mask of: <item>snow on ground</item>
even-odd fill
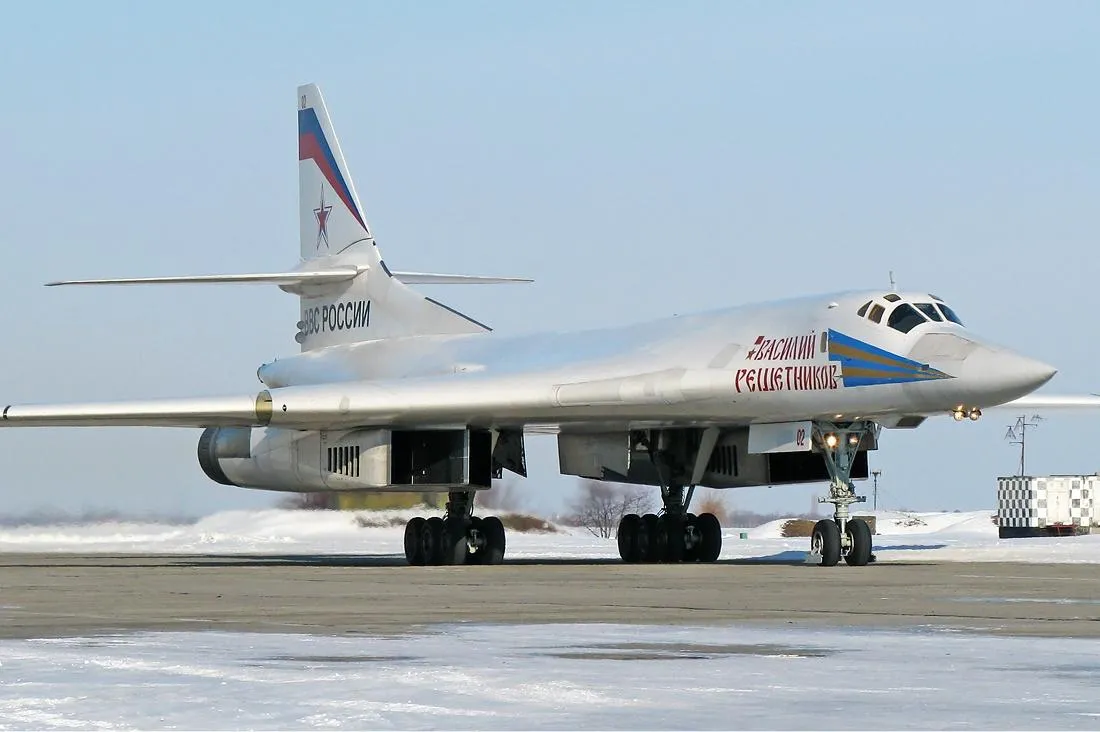
[[[738,628],[596,625],[440,626],[398,637],[199,633],[165,633],[0,642],[0,729],[115,729],[119,728],[256,729],[346,728],[539,729],[767,728],[777,729],[1096,729],[1100,722],[1100,641],[995,637],[923,628],[907,631]]]
[[[414,510],[373,512],[361,514],[376,526],[365,528],[356,523],[357,513],[332,511],[296,511],[272,510],[217,513],[191,524],[162,524],[150,522],[116,522],[0,527],[0,552],[212,553],[403,555],[403,521],[418,513]],[[961,513],[902,513],[882,511],[877,513],[879,534],[875,538],[875,552],[879,561],[1010,561],[1100,563],[1100,533],[1092,536],[999,540],[989,511]],[[558,533],[508,533],[508,557],[532,559],[617,559],[615,539],[598,539],[583,529],[561,527]],[[808,538],[781,538],[781,521],[751,529],[726,529],[721,559],[749,559],[763,561],[799,561],[806,555]]]

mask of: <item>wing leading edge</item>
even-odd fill
[[[710,399],[719,394],[731,395],[731,382],[724,370],[672,370],[591,381],[567,381],[544,373],[518,376],[455,377],[377,382],[347,382],[280,388],[262,391],[256,396],[169,399],[141,401],[51,405],[9,405],[0,414],[0,427],[71,426],[160,426],[183,427],[234,426],[270,426],[291,429],[313,429],[400,424],[484,423],[541,424],[599,405],[610,415],[635,408],[658,407]]]
[[[157,277],[88,279],[56,281],[45,283],[47,287],[78,285],[140,285],[163,284],[265,284],[288,285],[325,285],[353,280],[361,271],[353,266],[328,270],[269,273],[255,273],[167,276]]]
[[[157,400],[47,405],[11,405],[4,408],[0,420],[0,427],[112,426],[208,427],[213,426],[264,426],[271,420],[271,396],[265,391],[256,396],[166,399]]]
[[[544,425],[575,421],[638,419],[659,419],[668,406],[737,400],[728,371],[671,369],[663,371],[588,381],[567,380],[544,373],[509,376],[472,376],[368,382],[344,382],[263,390],[256,396],[197,398],[54,405],[10,405],[0,413],[0,427],[69,426],[167,426],[171,427],[268,426],[290,429],[318,429],[415,424],[477,424]],[[1081,396],[1029,396],[1001,405],[999,409],[1100,409],[1100,395]]]

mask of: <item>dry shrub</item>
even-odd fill
[[[555,533],[560,530],[553,524],[541,518],[526,514],[505,514],[498,516],[506,529],[522,533]],[[377,515],[367,512],[356,514],[355,521],[360,528],[402,528],[407,524],[407,519],[400,516],[391,516]]]
[[[812,536],[814,526],[816,521],[809,519],[792,519],[785,522],[781,528],[781,536],[789,538],[798,537],[808,537]]]
[[[406,523],[406,519],[398,516],[393,516],[387,517],[370,515],[372,514],[358,513],[355,518],[357,525],[362,528],[383,528],[404,527]]]
[[[631,513],[640,514],[646,513],[652,504],[651,497],[645,489],[633,486],[605,483],[593,480],[584,480],[581,485],[580,496],[573,502],[573,511],[566,521],[570,525],[583,527],[598,538],[610,538],[616,535],[618,525],[623,516]]]
[[[315,492],[311,493],[296,493],[283,497],[277,504],[279,508],[291,510],[333,510],[337,508],[337,495],[333,492]]]
[[[790,519],[784,523],[781,529],[781,535],[788,538],[795,537],[808,537],[812,536],[814,527],[818,519]],[[872,534],[877,534],[876,517],[872,516],[864,516],[856,515],[851,519],[860,519],[866,522],[870,529]]]
[[[877,535],[877,517],[873,515],[855,515],[851,518],[862,520],[867,523],[870,530],[873,535]]]
[[[557,533],[559,530],[555,525],[541,518],[526,514],[504,514],[499,517],[505,528],[522,533]]]
[[[705,513],[710,513],[716,516],[722,525],[728,525],[728,506],[720,495],[713,493],[708,493],[692,506],[692,512],[697,515],[701,515]]]

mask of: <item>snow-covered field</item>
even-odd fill
[[[372,555],[403,555],[403,530],[400,525],[365,529],[356,522],[356,514],[347,512],[266,510],[217,513],[191,524],[130,523],[60,524],[0,528],[0,552],[195,553],[294,553]],[[990,512],[962,513],[909,513],[879,512],[875,550],[878,561],[981,561],[1100,562],[1100,534],[1078,537],[999,540]],[[597,539],[583,529],[563,528],[558,533],[508,533],[508,556],[514,558],[617,559],[615,539]],[[804,556],[809,539],[780,537],[781,521],[748,530],[726,529],[721,558],[772,561],[798,561]],[[369,513],[370,520],[380,524],[413,516],[414,510]]]
[[[173,633],[0,642],[0,729],[299,729],[303,728],[570,729],[735,729],[1096,729],[1100,724],[1100,641],[988,637],[941,630],[885,631],[774,630],[738,627],[707,628],[600,625],[473,626],[442,626],[417,635],[393,637]]]
[[[227,633],[162,633],[0,641],[0,729],[234,728],[496,728],[778,728],[1099,729],[1100,721],[1100,640],[994,637],[935,628],[898,630],[591,625],[469,625],[431,626],[402,636],[325,636]],[[373,529],[360,526],[354,513],[269,511],[219,513],[191,524],[125,523],[67,524],[0,528],[0,552],[348,554],[402,557],[402,527],[387,525],[414,512],[372,513]],[[879,514],[875,549],[880,560],[1100,562],[1100,536],[999,541],[988,512],[956,514]],[[617,558],[614,540],[597,539],[581,529],[564,529],[556,533],[508,533],[510,558]],[[727,529],[722,558],[789,562],[803,559],[808,539],[782,539],[779,522],[748,530]],[[0,625],[6,609],[0,593]]]

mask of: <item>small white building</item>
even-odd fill
[[[1100,506],[1097,495],[1100,490],[1100,474],[1086,475],[1017,476],[998,478],[997,499],[997,519],[1000,538],[1009,538],[1048,535],[1088,533],[1096,517],[1095,507]]]

